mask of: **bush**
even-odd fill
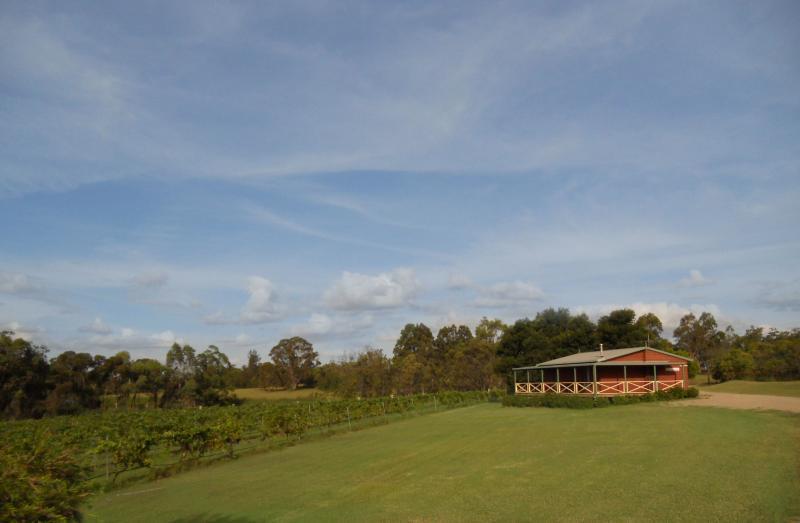
[[[602,396],[595,398],[591,396],[562,395],[553,393],[530,395],[507,395],[502,400],[503,406],[520,407],[537,407],[582,409],[634,404],[638,403],[658,401],[666,401],[687,398],[696,398],[699,393],[698,389],[692,387],[685,390],[681,388],[674,388],[667,391],[659,391],[655,393],[636,395]]]
[[[75,449],[51,445],[51,434],[45,431],[38,431],[27,440],[15,442],[3,442],[0,450],[0,521],[12,521],[25,522],[58,520],[63,521],[80,519],[79,506],[90,493],[87,481],[88,467],[77,462]]]

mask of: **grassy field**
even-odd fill
[[[650,404],[581,411],[561,409],[503,408],[495,404],[482,404],[315,441],[190,472],[171,478],[98,496],[86,511],[88,521],[200,521],[238,523],[261,521],[410,521],[621,520],[785,520],[800,514],[800,418],[784,414]]]
[[[267,390],[260,388],[241,388],[234,391],[236,396],[243,400],[289,400],[309,398],[315,395],[324,395],[324,393],[315,388],[307,389],[298,389],[293,391],[289,390]]]
[[[770,395],[800,397],[800,381],[771,382],[755,381],[732,380],[727,382],[717,384],[704,387],[702,390],[712,392],[721,392],[745,394]]]

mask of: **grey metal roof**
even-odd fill
[[[534,366],[516,368],[515,370],[538,369],[542,368],[569,365],[584,365],[597,364],[623,356],[641,351],[646,349],[663,354],[684,359],[689,361],[689,358],[670,353],[649,347],[634,347],[630,348],[612,349],[600,351],[581,352],[555,359],[540,363]],[[659,362],[650,361],[650,364]]]

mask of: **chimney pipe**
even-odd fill
[[[603,352],[603,345],[601,342],[600,347],[600,353],[602,356]]]

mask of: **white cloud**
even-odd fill
[[[84,332],[103,335],[111,334],[113,331],[111,327],[104,323],[100,317],[96,317],[91,324],[80,327],[79,330],[80,332]]]
[[[182,343],[182,340],[179,340],[175,335],[173,331],[169,330],[165,330],[165,331],[158,333],[153,334],[149,337],[153,340],[157,342],[162,346],[168,347],[177,342]]]
[[[499,282],[479,289],[479,295],[475,302],[475,306],[486,307],[502,307],[522,305],[534,301],[541,300],[545,295],[542,290],[533,283],[522,281],[512,281],[510,282]]]
[[[692,269],[689,273],[689,276],[681,279],[678,284],[681,287],[697,287],[709,285],[713,283],[713,281],[707,278],[702,274],[700,270],[696,269]]]
[[[128,338],[132,337],[136,335],[136,331],[134,329],[125,327],[127,328],[122,328],[121,331],[120,335],[124,338]]]
[[[292,336],[299,336],[307,338],[313,341],[327,341],[341,339],[363,338],[362,334],[372,335],[370,329],[374,324],[374,317],[368,313],[352,314],[348,312],[341,315],[331,315],[313,312],[306,322],[291,327],[289,331]]]
[[[248,300],[242,308],[238,316],[228,316],[221,309],[202,318],[203,323],[210,325],[243,324],[259,324],[280,320],[285,308],[278,303],[272,282],[268,279],[258,276],[251,276],[248,280],[247,291],[249,295]]]
[[[413,269],[405,268],[400,268],[388,273],[381,273],[375,276],[348,272],[344,272],[339,280],[324,293],[324,300],[331,308],[343,310],[360,310],[390,308],[400,307],[408,304],[415,296],[420,286]]]
[[[22,338],[27,341],[32,341],[34,338],[43,333],[43,330],[37,327],[27,325],[23,325],[16,321],[13,321],[0,328],[0,331],[5,330],[14,332],[14,337]]]
[[[248,286],[249,298],[241,312],[240,320],[242,323],[251,324],[263,323],[276,320],[281,316],[281,309],[275,302],[276,297],[274,292],[273,285],[270,280],[257,276],[252,276],[249,280]]]

